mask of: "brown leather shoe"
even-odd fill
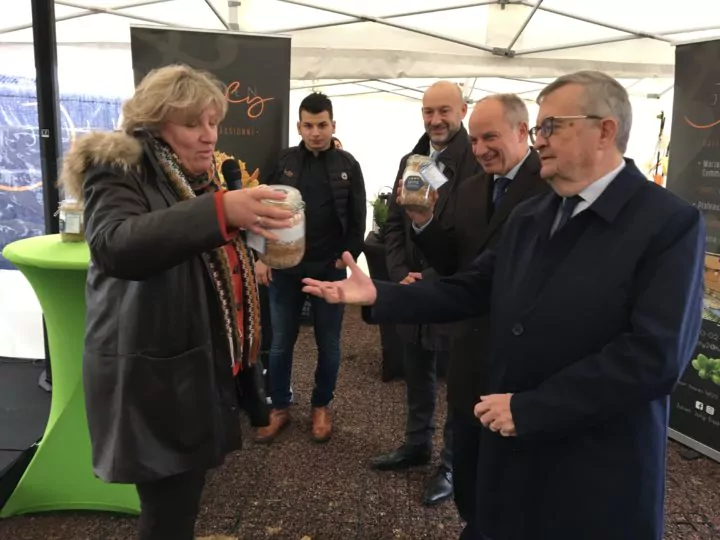
[[[270,413],[270,425],[257,429],[255,440],[256,443],[267,444],[271,443],[282,430],[290,424],[290,413],[289,409],[272,409]]]
[[[332,420],[330,411],[328,407],[313,407],[312,412],[312,437],[314,442],[321,443],[327,442],[331,438],[332,430]]]

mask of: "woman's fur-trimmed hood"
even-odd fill
[[[83,187],[85,173],[91,166],[104,165],[120,167],[129,170],[136,167],[141,163],[143,154],[143,145],[139,140],[122,132],[91,132],[78,138],[73,146],[63,158],[63,165],[58,184],[63,189],[66,196],[80,201],[84,200]]]

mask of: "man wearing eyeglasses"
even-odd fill
[[[469,271],[432,282],[404,286],[370,281],[346,253],[343,258],[351,265],[352,278],[335,284],[306,280],[304,290],[330,301],[365,305],[364,316],[371,322],[450,322],[491,313],[492,351],[486,384],[474,411],[484,428],[479,451],[475,538],[495,540],[663,540],[663,508],[669,398],[694,351],[700,328],[703,294],[705,227],[701,213],[693,206],[646,179],[631,159],[624,158],[633,117],[627,91],[615,80],[599,72],[585,71],[560,77],[540,92],[538,125],[529,131],[541,160],[541,175],[551,184],[551,193],[519,205],[508,221],[497,249],[484,251]]]
[[[521,98],[513,94],[497,94],[485,97],[475,104],[468,123],[469,141],[474,155],[483,171],[460,184],[454,194],[454,213],[442,223],[433,218],[433,209],[406,211],[413,223],[413,239],[433,268],[443,275],[449,275],[467,269],[483,250],[495,248],[502,234],[503,226],[514,208],[522,201],[549,190],[548,184],[540,177],[540,158],[528,145],[529,117],[527,107]],[[454,477],[454,499],[460,515],[466,523],[463,538],[471,538],[474,520],[478,449],[483,428],[473,413],[474,406],[482,390],[489,347],[490,319],[486,316],[454,324],[450,350],[447,398],[453,424],[452,453]]]

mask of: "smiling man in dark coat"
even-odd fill
[[[372,281],[351,263],[351,278],[336,284],[306,280],[305,290],[328,300],[370,306],[363,314],[371,322],[452,322],[491,313],[492,349],[486,385],[474,412],[485,428],[479,448],[476,538],[486,540],[662,540],[667,436],[670,396],[693,354],[700,328],[703,293],[705,227],[699,210],[645,178],[631,159],[624,159],[633,115],[627,93],[617,81],[599,72],[585,71],[563,76],[540,92],[538,125],[529,131],[541,159],[541,176],[549,181],[553,191],[520,204],[509,219],[497,249],[484,251],[469,271],[435,281],[406,286]]]
[[[407,413],[403,445],[394,450],[374,457],[371,461],[371,467],[377,470],[402,470],[427,464],[431,460],[435,423],[435,410],[438,367],[447,362],[449,343],[449,329],[432,325],[398,325],[397,330],[404,345],[403,360],[406,388]],[[434,221],[445,224],[453,217],[458,188],[481,170],[474,156],[463,121],[468,111],[461,88],[451,81],[436,81],[423,95],[422,113],[425,132],[412,151],[401,159],[395,182],[395,191],[403,183],[408,159],[413,155],[431,156],[448,181],[437,192],[438,197],[434,205]],[[389,279],[397,283],[409,284],[419,280],[429,281],[440,276],[413,242],[412,221],[394,197],[391,197],[385,228],[384,241]],[[445,420],[443,428],[443,448],[440,454],[441,465],[426,484],[422,498],[423,504],[433,506],[453,497],[452,416],[451,410]]]
[[[435,219],[432,208],[425,210],[407,209],[408,216],[413,220],[414,240],[433,268],[441,275],[448,275],[468,269],[480,253],[487,249],[494,249],[502,236],[503,227],[515,207],[523,201],[549,190],[549,186],[540,176],[540,160],[536,152],[528,147],[529,113],[523,100],[515,94],[497,94],[484,97],[475,104],[468,123],[469,140],[474,154],[483,169],[481,173],[467,179],[455,190],[453,215],[442,224]],[[475,501],[478,449],[483,428],[472,412],[484,382],[491,330],[489,316],[458,322],[453,328],[447,382],[447,400],[452,420],[452,447],[454,499],[460,515],[467,524],[461,538],[471,540],[475,513]]]

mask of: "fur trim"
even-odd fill
[[[68,197],[72,197],[80,201],[84,200],[83,187],[85,173],[91,166],[102,165],[116,166],[128,170],[136,167],[141,163],[143,152],[143,146],[139,140],[122,132],[91,132],[78,138],[73,146],[63,158],[63,166],[58,183]]]

